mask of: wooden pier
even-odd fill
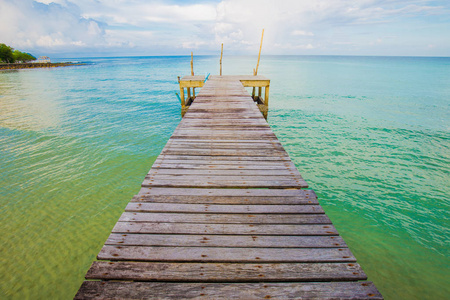
[[[86,279],[76,295],[76,299],[326,299],[383,299],[374,284],[366,281],[367,277],[319,204],[314,191],[305,189],[307,185],[264,118],[264,106],[268,104],[269,79],[258,76],[213,76],[203,84],[202,78],[181,78],[183,118],[144,180],[141,191],[130,202],[86,275]],[[254,99],[246,92],[244,85],[265,88],[265,99],[260,92]],[[189,92],[189,106],[183,96],[186,87],[202,89],[196,97]],[[255,105],[258,99],[268,100]]]

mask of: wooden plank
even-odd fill
[[[278,263],[274,264],[270,263],[259,264],[213,263],[160,263],[138,262],[115,262],[95,261],[86,274],[86,279],[119,280],[183,282],[265,282],[320,281],[335,281],[366,280],[367,277],[358,263]]]
[[[184,156],[170,155],[160,155],[155,161],[153,165],[163,163],[189,164],[218,165],[241,165],[250,167],[254,166],[257,170],[257,166],[282,166],[286,169],[287,168],[291,168],[295,169],[295,165],[289,160],[285,160],[284,158],[280,158],[270,159],[270,157],[260,158],[262,157],[258,157],[228,156],[205,156],[207,155],[193,157],[188,155]],[[257,163],[253,162],[257,159]]]
[[[162,160],[164,161],[159,161],[154,164],[152,169],[158,170],[165,169],[191,169],[208,170],[206,169],[215,170],[289,170],[295,172],[295,168],[284,165],[276,162],[276,163],[265,164],[262,162],[258,162],[258,164],[252,163],[251,164],[244,162],[228,162],[224,161],[219,163],[218,161],[210,163],[204,161],[198,160],[193,160],[188,163],[182,161],[166,160]]]
[[[226,182],[241,181],[255,182],[256,181],[272,181],[266,183],[268,184],[275,185],[280,182],[286,182],[290,183],[295,182],[299,182],[303,180],[299,175],[287,175],[283,176],[265,175],[261,176],[257,175],[250,176],[230,175],[219,175],[215,174],[207,175],[183,174],[158,174],[154,175],[146,175],[144,182],[148,181],[167,180],[183,180],[200,181],[208,183],[208,181],[222,181]]]
[[[135,282],[118,282],[110,281],[106,282],[96,281],[85,281],[78,292],[74,299],[162,299],[249,299],[343,299],[374,299],[378,300],[383,298],[372,282],[346,282],[276,283],[199,283]]]
[[[211,139],[207,139],[207,138],[200,141],[197,139],[169,139],[168,143],[175,143],[179,142],[183,143],[187,142],[194,143],[213,143],[218,145],[225,144],[233,143],[234,144],[248,144],[253,143],[273,145],[277,145],[281,146],[281,144],[278,139],[274,138],[266,139],[253,139],[255,140],[247,139],[240,139],[238,135],[233,141],[224,140],[212,138]]]
[[[171,203],[144,203],[131,202],[126,206],[125,211],[129,212],[176,213],[229,213],[258,214],[262,213],[281,214],[314,214],[325,213],[320,205],[233,205],[195,204]]]
[[[160,196],[144,195],[142,196],[136,196],[131,199],[131,202],[172,203],[208,204],[227,204],[231,205],[237,204],[260,205],[291,205],[289,204],[301,205],[318,204],[317,198],[311,198],[307,199],[298,197],[244,197],[234,196],[236,197],[228,196],[189,196],[185,195],[173,196]]]
[[[258,139],[263,140],[274,139],[277,137],[272,133],[258,133],[247,131],[249,132],[244,133],[230,131],[226,133],[217,133],[211,132],[207,133],[205,132],[201,133],[197,132],[174,133],[171,137],[171,139],[195,139],[199,140],[212,139],[216,139],[233,140],[233,142],[238,134],[239,138],[243,140],[251,140]]]
[[[258,142],[237,142],[233,141],[231,142],[227,142],[205,141],[188,141],[181,139],[173,139],[175,140],[170,140],[169,147],[185,147],[208,148],[212,148],[210,147],[221,149],[267,149],[275,149],[280,150],[284,149],[280,143],[272,142],[267,142],[259,140]]]
[[[236,149],[240,150],[242,149],[261,150],[270,151],[274,150],[281,151],[285,153],[287,152],[284,149],[281,144],[277,143],[265,143],[262,141],[258,143],[248,143],[224,142],[220,143],[199,141],[193,142],[187,142],[182,139],[176,139],[169,142],[167,148],[171,148],[175,147],[180,148],[185,148],[189,149],[193,148],[202,149]]]
[[[189,110],[184,117],[184,118],[191,119],[214,119],[218,120],[219,119],[230,119],[234,118],[239,117],[241,119],[258,119],[261,117],[255,114],[247,115],[241,114],[238,116],[236,114],[232,113],[225,113],[221,114],[221,113],[212,114],[210,113],[194,112],[190,113]]]
[[[180,223],[189,223],[234,224],[329,224],[331,223],[328,217],[324,214],[241,214],[209,214],[203,213],[195,214],[173,213],[150,213],[128,212],[124,212],[118,221],[125,222],[161,222],[165,223],[169,222]]]
[[[196,123],[194,124],[190,124],[184,125],[191,127],[189,128],[197,129],[212,128],[218,130],[243,130],[248,129],[246,130],[264,129],[268,127],[268,125],[260,124],[242,124],[244,125],[236,124],[206,124]]]
[[[288,154],[284,151],[281,151],[273,149],[262,150],[256,149],[248,150],[250,149],[200,149],[192,147],[193,148],[174,148],[170,147],[170,148],[162,151],[160,155],[173,155],[196,156],[238,156],[267,157],[280,157],[289,158]]]
[[[166,246],[205,247],[245,247],[268,248],[339,248],[348,248],[340,236],[283,236],[245,235],[175,235],[153,234],[120,234],[112,233],[105,243],[105,245],[142,246]]]
[[[229,234],[250,235],[308,235],[312,236],[329,235],[334,236],[338,234],[333,225],[329,224],[310,224],[306,225],[290,224],[209,224],[177,223],[167,223],[163,222],[155,223],[131,222],[122,222],[118,221],[111,232],[125,234],[129,233],[170,234],[216,234],[225,235]]]
[[[239,180],[240,179],[232,180],[227,180],[225,183],[222,179],[216,178],[211,178],[205,181],[205,178],[201,179],[194,176],[186,177],[183,179],[176,180],[172,179],[145,179],[141,187],[176,187],[193,188],[197,187],[214,188],[307,188],[308,186],[306,182],[302,180],[278,180],[274,181],[258,180],[251,180],[250,178]]]
[[[217,189],[208,189],[194,188],[190,189],[174,188],[142,188],[139,194],[146,195],[159,195],[163,196],[180,195],[210,196],[234,196],[257,197],[273,197],[277,196],[282,197],[301,197],[306,199],[313,198],[318,198],[313,190],[287,189]]]
[[[257,135],[266,134],[274,136],[274,135],[273,131],[267,128],[256,128],[241,130],[224,129],[216,128],[194,128],[196,129],[190,128],[181,127],[177,129],[175,129],[174,134],[188,133],[193,134],[234,134],[238,133],[243,135],[248,134],[253,134]]]
[[[259,170],[249,169],[233,170],[219,170],[207,168],[203,169],[172,169],[156,168],[152,168],[146,176],[165,175],[217,175],[240,176],[294,176],[300,177],[298,171],[292,169],[274,170],[265,170],[267,169]]]
[[[209,126],[213,127],[228,126],[234,126],[238,127],[247,126],[251,128],[254,127],[258,127],[265,128],[270,127],[268,124],[263,122],[256,119],[244,120],[237,119],[225,120],[216,120],[212,119],[206,120],[200,121],[202,120],[188,119],[184,119],[179,123],[185,126]]]
[[[274,161],[280,163],[280,161],[287,162],[292,162],[288,156],[284,157],[269,157],[247,156],[218,156],[196,155],[178,155],[162,154],[157,158],[175,160],[180,160],[184,161],[191,160],[216,161],[220,161],[220,163],[229,164],[233,162],[242,161],[250,165],[250,162],[257,161],[256,164],[266,161],[267,162],[272,162]],[[221,162],[225,160],[227,162]]]
[[[239,132],[235,132],[237,133],[221,134],[213,134],[215,133],[199,135],[201,134],[193,134],[189,133],[185,134],[176,134],[172,135],[171,139],[187,139],[185,138],[201,140],[209,139],[213,139],[234,140],[236,137],[236,135],[239,135],[239,138],[244,139],[252,140],[257,139],[265,140],[273,138],[275,138],[275,136],[271,134],[239,134]]]
[[[104,245],[96,259],[103,260],[121,261],[126,260],[136,261],[179,262],[234,262],[251,263],[266,262],[270,263],[279,262],[310,262],[314,263],[325,262],[355,262],[356,260],[348,248],[239,248],[217,247],[171,247],[131,246],[114,246]]]

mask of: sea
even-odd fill
[[[450,57],[280,56],[262,56],[258,73],[271,79],[268,122],[304,178],[315,191],[321,204],[367,274],[386,299],[449,299],[450,289],[449,231],[450,157]],[[180,103],[175,93],[179,91],[177,76],[190,75],[190,56],[71,58],[59,60],[85,63],[84,65],[58,68],[0,71],[0,276],[0,299],[72,299],[83,281],[86,273],[128,202],[139,190],[145,175],[180,121]],[[223,75],[251,75],[257,61],[257,56],[223,56]],[[219,74],[219,56],[194,56],[195,75]]]

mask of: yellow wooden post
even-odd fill
[[[261,41],[260,45],[258,57],[256,69],[253,70],[253,75],[256,76],[258,71],[260,59],[261,52],[263,39],[264,34],[264,30],[263,28],[262,33]],[[253,99],[255,100],[255,87],[253,87],[252,94]]]
[[[255,87],[253,87],[252,92],[252,97],[254,101],[255,99]],[[257,70],[253,69],[253,75],[256,76],[256,71]]]
[[[257,64],[255,74],[253,75],[257,75],[259,66],[261,51],[263,39],[264,33],[264,29],[262,30],[262,34],[261,41],[259,51]]]
[[[182,108],[186,107],[185,106],[184,92],[184,88],[182,87],[180,87],[180,96]]]

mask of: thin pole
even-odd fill
[[[222,63],[223,49],[223,42],[221,45],[221,49],[220,64],[220,76],[222,76]]]
[[[254,76],[255,75],[257,75],[258,71],[259,64],[260,60],[261,51],[263,40],[264,33],[264,29],[262,30],[262,34],[261,41],[259,51],[257,64],[255,72]]]
[[[193,52],[191,52],[191,76],[194,76],[193,61]]]

